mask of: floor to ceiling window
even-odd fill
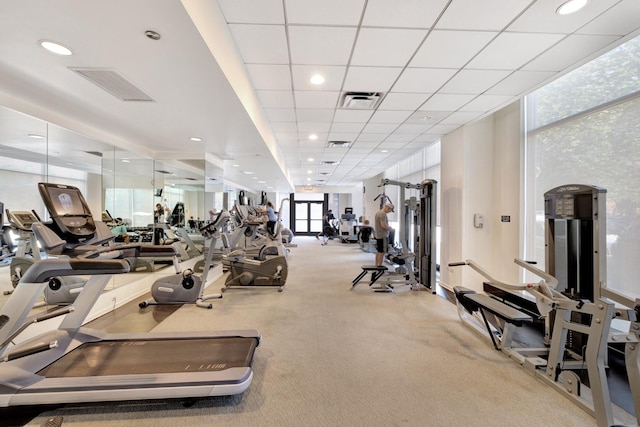
[[[584,184],[606,188],[607,286],[635,298],[640,297],[640,174],[640,43],[640,37],[636,37],[526,97],[526,128],[527,132],[526,165],[526,222],[525,257],[544,263],[544,193],[558,186],[568,184]]]

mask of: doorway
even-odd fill
[[[294,233],[302,235],[314,235],[322,231],[322,224],[324,208],[324,201],[294,201],[295,210],[294,214],[295,222],[295,226]]]

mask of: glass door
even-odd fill
[[[319,233],[322,229],[323,205],[325,204],[321,201],[295,201],[295,220],[294,222],[295,226],[294,233],[299,234],[307,234],[307,235]]]

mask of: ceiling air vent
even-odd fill
[[[99,157],[102,157],[103,156],[101,152],[93,151],[85,151],[85,153]]]
[[[351,146],[352,142],[350,141],[328,141],[327,146],[329,147],[348,148]]]
[[[334,166],[339,164],[339,161],[322,161],[321,164],[325,166]]]
[[[112,69],[94,68],[78,68],[70,67],[70,70],[80,75],[108,92],[117,98],[123,101],[138,101],[149,102],[154,100],[146,94],[123,76],[117,71]]]
[[[381,93],[377,92],[346,92],[343,97],[343,101],[341,107],[348,109],[371,109],[375,108],[381,98]]]

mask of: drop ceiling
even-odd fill
[[[561,0],[235,0],[129,1],[22,0],[0,3],[0,104],[138,154],[192,165],[206,159],[223,167],[225,180],[250,190],[292,191],[294,186],[352,186],[425,148],[446,134],[515,101],[532,90],[638,34],[640,26],[640,3],[636,0],[590,0],[585,8],[573,15],[559,16],[555,12]],[[122,78],[149,98],[143,102],[122,100],[74,70]],[[379,97],[373,108],[343,108],[343,97],[346,92],[378,93]],[[37,44],[44,38],[69,46],[75,54],[67,57],[51,54]],[[322,73],[326,82],[317,86],[308,82],[313,74]],[[158,41],[144,36],[147,29],[161,34]],[[10,150],[0,132],[2,155]],[[70,140],[70,150],[84,150]],[[203,138],[201,143],[190,142],[193,136]],[[341,140],[349,144],[329,144]]]

